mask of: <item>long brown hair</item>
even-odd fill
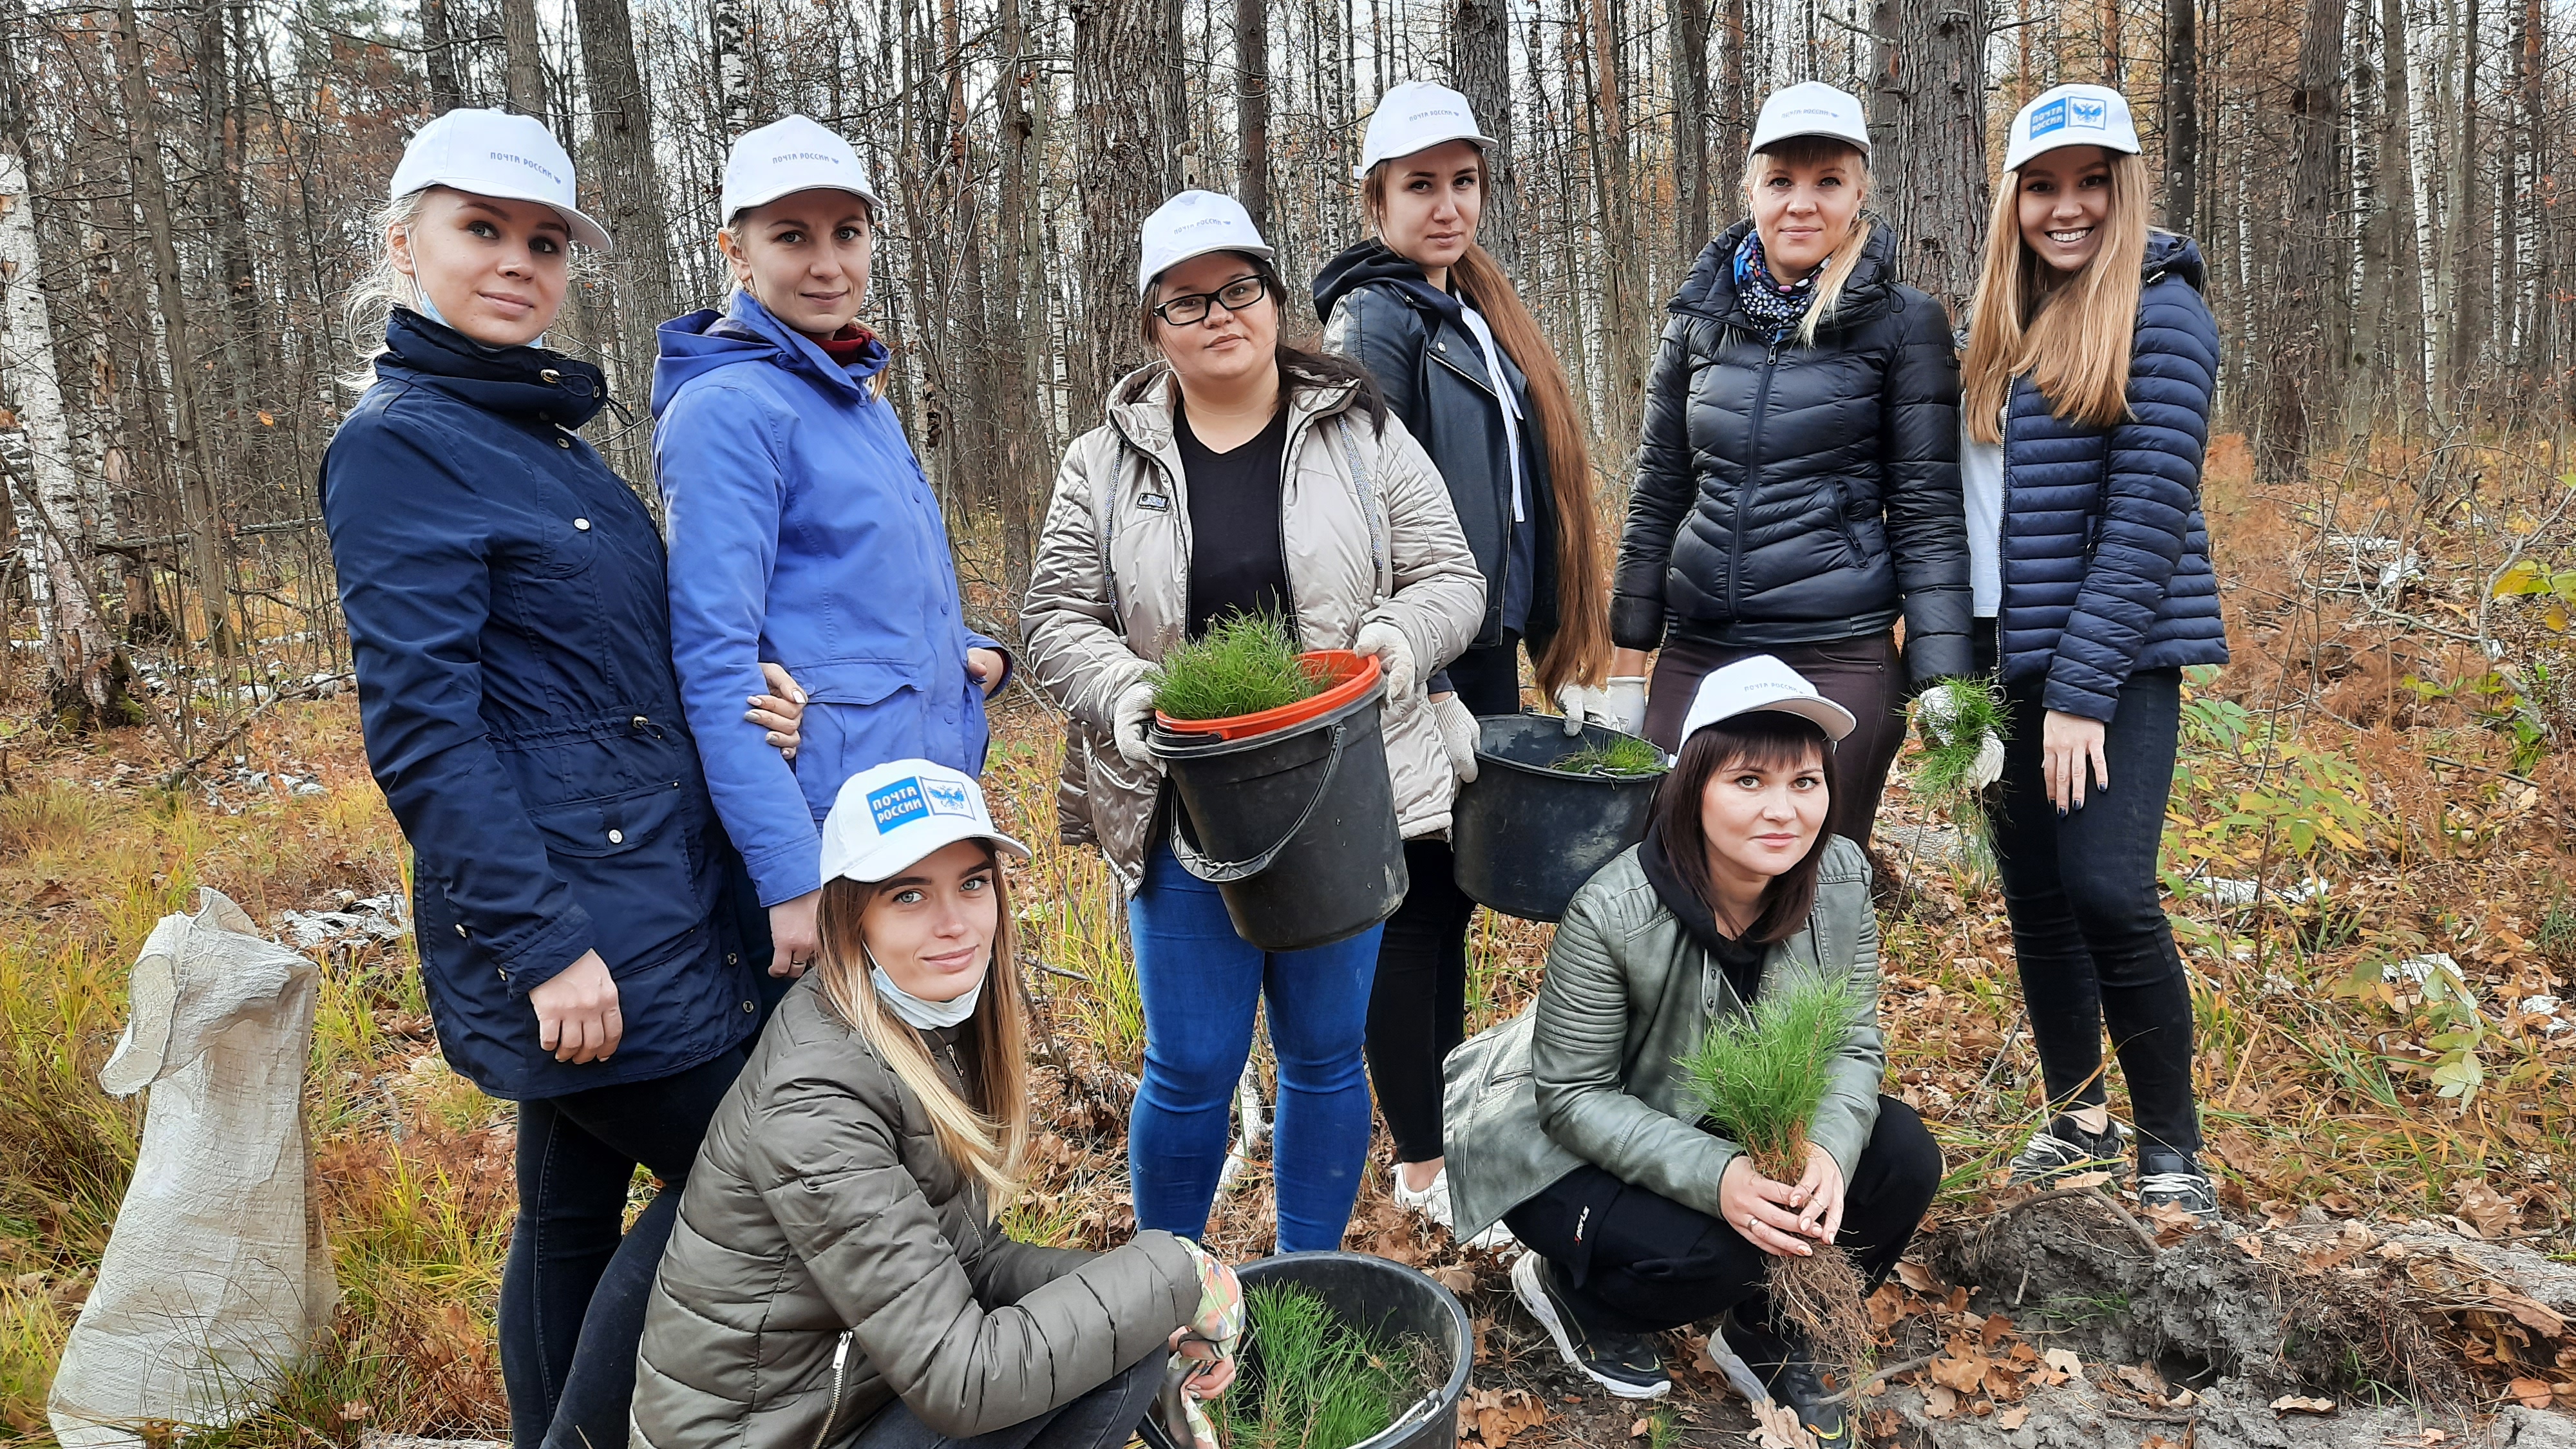
[[[1735,716],[1694,732],[1684,744],[1672,769],[1660,784],[1653,807],[1656,829],[1676,872],[1703,904],[1716,907],[1708,892],[1711,876],[1702,802],[1710,781],[1726,770],[1747,767],[1762,769],[1795,768],[1814,758],[1825,767],[1829,805],[1832,747],[1820,727],[1803,717],[1776,710],[1761,710]],[[1765,945],[1788,939],[1803,929],[1814,904],[1822,858],[1832,833],[1822,827],[1805,856],[1763,888],[1755,918],[1740,940],[1746,944]]]
[[[2107,238],[2081,273],[2065,278],[2033,257],[2021,237],[2018,211],[2020,171],[2007,171],[1995,191],[1981,275],[1973,298],[1962,381],[1965,422],[1972,437],[1987,443],[2001,442],[2000,417],[2015,378],[2027,373],[2058,419],[2101,429],[2128,418],[2127,388],[2147,238],[2148,177],[2142,157],[2113,153],[2109,159],[2109,208],[2103,224]]]
[[[1006,876],[987,846],[997,920],[992,951],[980,997],[959,1038],[958,1059],[966,1090],[961,1097],[933,1062],[919,1032],[892,1015],[876,993],[861,927],[864,912],[883,886],[839,877],[825,884],[818,910],[821,990],[839,1018],[863,1036],[928,1113],[937,1145],[959,1169],[984,1188],[987,1218],[995,1216],[1016,1195],[1032,1134],[1027,1065],[1027,1007],[1016,966],[1016,929]]]
[[[1497,344],[1522,371],[1546,453],[1557,528],[1557,630],[1543,653],[1533,655],[1539,689],[1549,695],[1568,681],[1596,686],[1605,678],[1609,657],[1608,594],[1594,514],[1594,470],[1564,367],[1500,263],[1472,240],[1449,273],[1463,299],[1485,318]],[[1363,200],[1371,225],[1382,233],[1387,167],[1382,163],[1370,171],[1363,184]],[[1480,189],[1489,183],[1481,151],[1477,161]]]
[[[1794,335],[1801,346],[1813,346],[1819,326],[1831,320],[1843,290],[1866,249],[1874,226],[1866,209],[1872,182],[1867,152],[1831,137],[1809,135],[1785,138],[1749,155],[1742,182],[1749,213],[1753,190],[1772,164],[1793,168],[1840,160],[1854,167],[1859,175],[1859,196],[1851,230],[1820,265],[1814,299]]]

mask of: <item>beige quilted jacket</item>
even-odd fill
[[[1074,441],[1060,468],[1022,613],[1023,669],[1071,715],[1058,814],[1067,843],[1096,842],[1130,895],[1140,887],[1159,777],[1124,760],[1112,741],[1110,712],[1116,700],[1186,634],[1191,547],[1187,487],[1172,429],[1171,379],[1158,362],[1137,377],[1152,379],[1136,402],[1112,402],[1106,422]],[[1399,628],[1410,642],[1423,681],[1463,652],[1483,618],[1485,585],[1466,543],[1447,490],[1431,460],[1391,414],[1378,434],[1346,385],[1296,387],[1291,393],[1282,496],[1284,548],[1296,631],[1306,649],[1349,648],[1363,623],[1383,619]],[[1403,698],[1388,700],[1384,717],[1386,753],[1402,835],[1413,839],[1446,831],[1456,783],[1419,682]],[[1133,378],[1111,394],[1127,397]]]

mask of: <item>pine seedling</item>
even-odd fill
[[[1548,767],[1551,771],[1564,774],[1621,778],[1642,778],[1666,773],[1668,766],[1660,749],[1648,741],[1631,736],[1621,735],[1606,743],[1590,744],[1561,756]]]
[[[1859,1001],[1848,979],[1801,976],[1763,994],[1745,1015],[1714,1021],[1698,1045],[1681,1058],[1688,1099],[1710,1129],[1740,1145],[1764,1177],[1793,1184],[1803,1177],[1808,1153],[1807,1129],[1831,1085],[1833,1065],[1853,1034]],[[1855,1382],[1873,1355],[1874,1339],[1863,1301],[1861,1278],[1846,1254],[1832,1244],[1818,1243],[1808,1256],[1766,1258],[1774,1306],[1808,1332],[1819,1362],[1840,1372],[1846,1385]]]
[[[1155,690],[1155,709],[1180,720],[1228,719],[1294,704],[1322,692],[1323,687],[1301,663],[1293,634],[1284,618],[1266,613],[1255,615],[1231,614],[1213,623],[1203,635],[1174,647],[1147,677]]]
[[[1336,1320],[1318,1294],[1295,1284],[1257,1285],[1247,1289],[1244,1379],[1225,1397],[1221,1436],[1227,1449],[1349,1449],[1391,1425],[1413,1375],[1413,1364]]]
[[[1949,680],[1947,697],[1956,704],[1956,713],[1945,720],[1926,720],[1926,747],[1912,770],[1912,790],[1929,811],[1947,820],[1960,832],[1969,862],[1981,872],[1993,861],[1991,831],[1981,788],[1973,784],[1975,769],[1986,737],[2009,741],[2011,718],[1994,679]]]

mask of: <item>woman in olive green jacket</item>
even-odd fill
[[[1514,1289],[1571,1364],[1621,1398],[1658,1399],[1671,1387],[1649,1334],[1724,1315],[1712,1352],[1750,1395],[1765,1393],[1798,1413],[1823,1444],[1839,1443],[1843,1417],[1798,1331],[1776,1320],[1762,1291],[1765,1255],[1804,1255],[1818,1242],[1840,1242],[1874,1284],[1899,1258],[1941,1178],[1938,1148],[1910,1109],[1878,1093],[1885,1057],[1877,1023],[1878,939],[1864,854],[1848,840],[1826,835],[1828,754],[1853,718],[1774,657],[1757,655],[1702,680],[1645,841],[1604,868],[1577,893],[1556,933],[1538,1002],[1519,1017],[1464,1044],[1447,1058],[1446,1150],[1458,1234],[1469,1237],[1500,1217],[1530,1251],[1513,1268]],[[1798,1182],[1768,1180],[1736,1146],[1699,1125],[1677,1058],[1698,1045],[1713,1018],[1738,1015],[1780,984],[1816,974],[1849,978],[1860,1012],[1807,1132],[1811,1155]]]
[[[1011,913],[997,853],[1028,853],[993,827],[979,787],[963,773],[918,758],[877,766],[847,781],[823,827],[820,965],[790,990],[710,1125],[647,1308],[631,1417],[635,1449],[924,1449],[970,1438],[977,1449],[1052,1449],[1125,1443],[1163,1390],[1168,1354],[1236,1295],[1231,1272],[1187,1240],[1152,1230],[1105,1254],[1031,1246],[1007,1238],[994,1219],[1012,1192],[1030,1135],[1024,1009],[1015,973]],[[1221,1391],[1233,1374],[1230,1360],[1205,1369],[1184,1390],[1197,1398]],[[1215,1350],[1194,1336],[1184,1352],[1208,1358]]]

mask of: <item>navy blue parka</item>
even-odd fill
[[[450,1064],[493,1096],[524,1100],[667,1076],[722,1054],[755,1029],[759,994],[733,889],[741,869],[713,813],[671,665],[663,543],[646,508],[575,430],[608,402],[598,369],[537,347],[490,348],[406,310],[395,311],[374,382],[337,431],[324,461],[319,489],[352,645],[370,767],[414,852],[416,928],[423,976],[439,1040]],[[542,1050],[527,993],[595,949],[617,982],[624,1038],[603,1062],[563,1064]]]
[[[2205,266],[2192,240],[2161,231],[2150,234],[2127,390],[2128,418],[2107,428],[2062,420],[2028,375],[2014,380],[2005,421],[2001,561],[2003,594],[1997,637],[2006,685],[2040,692],[2045,708],[2109,722],[2120,690],[2133,671],[2225,662],[2228,656],[2199,490],[2218,367],[2218,331],[2202,295]]]

